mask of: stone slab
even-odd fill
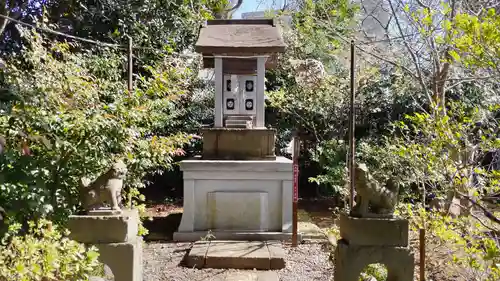
[[[92,210],[87,211],[87,215],[95,216],[112,215],[119,215],[123,214],[123,210],[114,210],[108,207],[109,208],[104,208]]]
[[[284,241],[291,240],[292,236],[292,233],[278,232],[255,232],[233,231],[212,231],[211,233],[216,239],[220,240],[243,241],[262,241],[275,240]],[[194,231],[192,232],[175,232],[173,236],[173,240],[177,242],[194,242],[199,240],[208,235],[208,231]],[[298,232],[298,240],[301,241],[303,240],[302,234]]]
[[[180,164],[181,171],[186,172],[196,172],[200,171],[204,172],[208,171],[223,172],[227,171],[236,172],[292,172],[292,160],[284,157],[277,157],[273,160],[212,160],[202,159],[198,157],[194,157],[194,158],[181,161]],[[292,179],[291,175],[289,179]]]
[[[186,260],[186,265],[191,268],[203,268],[205,265],[206,256],[210,245],[210,241],[196,241],[198,242],[194,243],[190,251]]]
[[[143,273],[142,269],[143,265],[143,242],[141,237],[137,237],[133,242],[121,243],[95,244],[99,251],[99,260],[111,269],[115,281],[143,281]]]
[[[285,268],[285,254],[280,241],[225,241],[217,240],[215,241],[197,241],[193,246],[186,259],[186,265],[189,267],[204,268],[220,268],[243,269],[257,269],[261,270],[280,269]]]
[[[222,230],[257,231],[268,231],[269,227],[268,216],[268,192],[210,192],[207,194],[208,208],[208,228],[213,231]]]
[[[74,215],[69,217],[68,226],[70,233],[70,239],[83,243],[99,244],[100,243],[115,243],[130,242],[136,239],[138,231],[139,216],[137,210],[123,210],[123,213],[119,215]]]
[[[268,241],[266,242],[268,247],[270,259],[270,269],[273,270],[281,269],[285,268],[285,252],[283,248],[282,243],[279,241]]]
[[[340,236],[350,244],[364,246],[395,246],[404,247],[408,246],[408,242],[409,224],[407,220],[396,218],[362,218],[352,217],[345,214],[341,214],[339,224],[340,232]]]
[[[270,256],[268,248],[265,242],[253,242],[231,241],[211,241],[206,257],[205,267],[210,268],[223,268],[246,269],[255,269],[270,270]]]
[[[241,270],[236,272],[229,272],[221,276],[216,278],[212,277],[202,280],[204,281],[278,281],[279,279],[277,272],[271,271],[267,271],[245,270]]]

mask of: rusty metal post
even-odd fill
[[[298,206],[298,197],[299,165],[300,143],[299,137],[296,131],[293,138],[293,152],[292,156],[293,160],[293,203],[292,210],[293,214],[292,229],[292,247],[297,247],[298,243],[298,239],[297,235],[298,229],[298,216],[297,212]]]
[[[349,177],[350,192],[349,203],[350,210],[352,210],[354,203],[354,194],[355,190],[354,183],[355,152],[355,137],[354,133],[355,129],[355,109],[354,105],[355,97],[355,44],[353,39],[351,42],[351,51],[350,80],[350,100],[349,123],[349,157],[348,161]]]

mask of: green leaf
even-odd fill
[[[453,50],[451,50],[448,52],[449,54],[455,61],[460,62],[461,58],[459,54],[455,51]]]
[[[443,27],[445,31],[449,31],[452,27],[452,25],[451,21],[445,19],[444,21],[443,19],[442,26]]]
[[[18,263],[17,263],[15,267],[15,271],[16,270],[18,274],[23,275],[25,270],[25,268],[24,264]]]
[[[488,14],[487,12],[488,17],[494,17],[496,15],[496,11],[495,8],[491,8],[489,9],[488,10]]]

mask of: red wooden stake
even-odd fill
[[[298,223],[298,217],[297,213],[298,203],[298,187],[299,165],[298,161],[300,150],[300,143],[299,139],[297,135],[295,135],[293,141],[293,213],[292,236],[292,247],[297,247],[298,241],[297,233]]]

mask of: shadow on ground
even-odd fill
[[[173,233],[177,231],[182,217],[182,213],[170,213],[169,215],[165,216],[152,217],[152,220],[146,218],[143,223],[144,226],[150,233],[143,238],[147,241],[173,241]]]
[[[327,228],[332,227],[335,223],[336,217],[333,212],[335,207],[337,207],[338,203],[336,198],[322,198],[318,199],[305,199],[299,200],[298,207],[298,220],[305,222],[311,222],[315,224],[321,228]]]

